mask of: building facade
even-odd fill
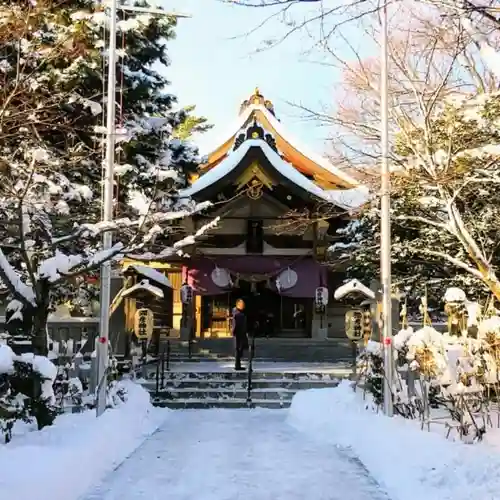
[[[325,263],[326,250],[337,237],[337,231],[349,218],[350,194],[358,185],[357,181],[336,168],[323,158],[308,151],[293,140],[275,115],[273,104],[257,91],[242,103],[237,124],[208,156],[208,160],[181,195],[197,202],[211,201],[211,208],[183,221],[178,237],[198,234],[192,246],[183,249],[189,257],[178,257],[165,264],[149,263],[167,274],[174,290],[172,301],[173,331],[181,335],[189,334],[201,338],[229,338],[231,312],[237,299],[244,298],[250,324],[259,334],[271,337],[323,339],[343,331],[343,310],[333,303],[333,290],[344,280],[341,270],[332,271]],[[191,287],[193,294],[192,306],[183,307],[181,293],[182,285]],[[328,290],[329,303],[326,308],[320,307],[316,299],[318,289]],[[135,308],[130,298],[125,306],[130,324]],[[216,218],[220,218],[217,226],[209,231],[202,229]]]

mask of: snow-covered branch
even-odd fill
[[[9,262],[0,246],[0,276],[4,284],[10,292],[10,293],[24,304],[34,306],[36,305],[36,298],[32,287],[23,282],[22,278]]]

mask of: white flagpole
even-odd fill
[[[102,220],[110,223],[113,219],[114,165],[115,161],[115,150],[116,126],[115,122],[116,80],[116,64],[117,10],[135,11],[181,18],[189,18],[187,14],[168,13],[160,9],[152,9],[130,6],[117,5],[117,0],[111,0],[110,7],[108,62],[107,112],[106,131],[106,147],[103,202],[103,213]],[[100,310],[99,333],[97,348],[97,388],[96,415],[100,417],[106,408],[107,377],[108,361],[109,327],[111,296],[111,262],[107,261],[101,265],[100,274]],[[103,250],[112,248],[112,231],[106,231],[103,235]]]

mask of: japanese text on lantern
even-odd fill
[[[135,326],[134,330],[137,338],[142,340],[150,338],[152,336],[154,323],[154,317],[153,313],[150,309],[144,308],[136,311],[135,318]]]

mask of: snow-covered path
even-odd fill
[[[100,486],[85,498],[85,500],[288,500],[311,498],[318,500],[382,500],[387,498],[359,464],[332,446],[312,441],[286,423],[287,410],[186,410],[173,412],[161,429],[152,436]]]

